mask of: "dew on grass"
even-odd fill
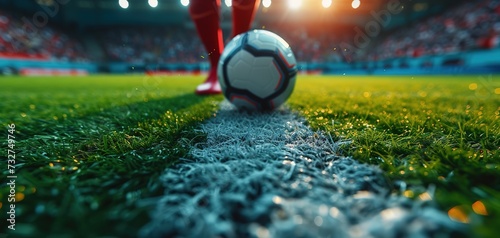
[[[485,168],[490,169],[496,169],[498,166],[495,164],[487,164],[486,163]]]
[[[324,204],[323,204],[319,206],[318,211],[320,215],[324,216],[328,214],[328,206]]]
[[[352,196],[356,199],[365,199],[374,197],[374,194],[368,191],[358,191],[357,193]],[[353,182],[355,181],[351,180],[349,181]]]
[[[270,233],[268,229],[264,227],[258,226],[260,227],[256,228],[256,232],[255,232],[258,238],[265,238],[270,237]]]
[[[314,222],[316,226],[321,226],[323,224],[323,220],[321,216],[317,216],[314,218]]]
[[[329,210],[329,215],[334,218],[337,218],[339,216],[340,212],[338,208],[336,207],[331,207]]]
[[[404,196],[409,198],[413,198],[414,194],[415,193],[411,190],[406,190],[403,194]]]
[[[428,201],[432,200],[432,197],[429,192],[425,192],[419,195],[419,199],[423,201]]]
[[[303,219],[301,215],[295,215],[294,214],[293,219],[296,224],[301,224],[303,223]]]
[[[472,208],[475,213],[479,215],[487,216],[488,215],[488,211],[487,211],[486,207],[482,201],[478,200],[472,204]]]
[[[405,211],[401,208],[396,207],[392,208],[389,208],[384,210],[380,212],[381,217],[385,220],[394,220],[398,218],[403,216],[404,212]]]
[[[455,206],[448,211],[448,216],[449,216],[451,220],[458,222],[465,223],[469,223],[469,217],[461,206]]]
[[[281,204],[282,202],[282,198],[278,196],[274,196],[272,199],[275,204]]]
[[[25,196],[24,193],[19,192],[15,194],[15,201],[18,202],[22,202],[20,201],[24,200]]]

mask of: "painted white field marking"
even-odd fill
[[[228,102],[223,102],[217,115],[203,124],[201,130],[208,135],[206,141],[191,149],[190,158],[185,158],[177,165],[167,170],[162,177],[166,193],[158,202],[150,223],[143,228],[140,235],[144,237],[354,237],[411,237],[448,236],[464,228],[453,222],[444,214],[435,209],[426,202],[414,202],[402,197],[391,194],[392,187],[384,177],[382,172],[378,167],[362,164],[350,158],[339,155],[338,142],[333,142],[325,133],[312,131],[303,119],[286,109],[280,109],[268,114],[237,112]]]

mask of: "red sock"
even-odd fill
[[[219,21],[220,9],[220,0],[191,0],[189,7],[189,13],[196,27],[199,36],[208,54],[211,66],[211,72],[208,76],[207,81],[217,80],[216,74],[213,73],[216,72],[218,62],[224,46],[223,43],[223,39]]]
[[[232,32],[232,37],[245,32],[249,30],[256,12],[259,6],[260,0],[232,0],[232,21],[233,25]]]

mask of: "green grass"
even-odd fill
[[[194,95],[193,89],[203,79],[199,77],[97,76],[77,78],[66,77],[46,78],[32,78],[16,77],[0,78],[0,123],[4,129],[2,148],[7,149],[7,124],[16,123],[16,150],[17,200],[16,235],[32,237],[45,237],[49,234],[54,235],[93,237],[97,235],[113,235],[119,237],[134,237],[138,229],[148,221],[148,204],[137,203],[142,199],[162,195],[162,185],[159,178],[164,169],[185,155],[191,145],[203,139],[203,135],[193,130],[198,123],[210,117],[216,110],[221,97],[201,97]],[[2,186],[1,195],[3,221],[6,216],[8,189]],[[7,226],[2,226],[0,233],[6,232]],[[7,176],[6,163],[2,173]]]
[[[394,189],[407,197],[423,200],[429,199],[426,188],[435,189],[435,193],[432,197],[443,211],[449,212],[451,218],[461,222],[472,223],[474,237],[496,237],[500,221],[500,81],[498,76],[422,76],[418,77],[404,76],[395,77],[309,77],[298,81],[290,105],[305,116],[313,128],[327,131],[336,140],[347,140],[352,142],[342,147],[342,153],[349,155],[360,161],[380,166],[392,181],[404,181],[408,186]],[[487,216],[481,209],[481,204],[485,205]]]
[[[162,186],[158,176],[187,152],[190,146],[204,139],[204,135],[194,129],[201,122],[211,117],[222,97],[198,97],[193,94],[193,90],[203,77],[90,76],[48,78],[0,77],[0,121],[5,139],[0,140],[2,151],[7,149],[7,125],[15,122],[16,128],[17,219],[15,235],[37,237],[55,235],[88,237],[101,236],[134,237],[139,228],[148,221],[149,201],[162,194]],[[498,121],[500,114],[499,76],[397,77],[352,77],[300,76],[294,93],[288,102],[292,108],[305,116],[313,128],[326,131],[335,139],[352,141],[341,148],[341,153],[352,156],[360,161],[380,166],[392,181],[405,181],[407,187],[395,187],[394,192],[419,200],[432,198],[444,212],[450,211],[452,218],[473,224],[475,237],[496,237],[496,227],[500,227],[500,126]],[[1,193],[2,210],[1,219],[6,219],[8,189],[2,186]],[[488,215],[478,215],[471,207],[478,201],[484,204]],[[436,194],[426,193],[426,188],[434,188]],[[6,163],[2,171],[4,178],[7,174]],[[1,226],[0,233],[4,233],[7,227]]]

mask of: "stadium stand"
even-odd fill
[[[481,1],[473,1],[465,3],[450,9],[442,14],[418,22],[412,26],[406,26],[397,29],[393,33],[388,35],[371,51],[362,57],[369,60],[383,60],[392,58],[409,57],[420,57],[426,55],[435,55],[468,51],[482,49],[490,49],[498,47],[498,34],[500,31],[500,1],[496,0],[485,0]]]
[[[437,66],[470,66],[465,58],[475,57],[474,64],[491,65],[497,58],[488,55],[495,55],[499,48],[500,16],[500,0],[482,0],[480,1],[465,1],[441,13],[393,29],[388,32],[383,32],[364,49],[346,49],[344,45],[352,45],[353,39],[352,34],[345,34],[341,31],[320,29],[312,27],[290,25],[285,27],[279,26],[272,27],[271,22],[259,22],[256,27],[264,27],[279,34],[290,44],[302,69],[319,69],[329,73],[343,73],[347,70],[354,70],[361,73],[371,72],[375,69],[414,69],[431,69]],[[60,67],[74,69],[85,69],[91,72],[99,71],[112,72],[129,72],[132,64],[136,70],[141,68],[145,70],[152,65],[176,69],[203,70],[207,55],[194,30],[186,25],[150,26],[137,25],[135,26],[125,25],[118,27],[111,25],[96,29],[90,28],[84,29],[85,37],[80,39],[71,32],[65,31],[53,26],[27,29],[21,15],[13,12],[0,12],[0,64],[0,68],[13,67],[18,71],[24,67],[34,67],[20,62],[13,64],[9,60],[34,60],[50,62],[89,63],[85,65],[44,65],[38,67]],[[88,49],[88,44],[83,44],[90,39],[100,46],[92,50]],[[483,52],[479,55],[446,57],[453,54]],[[104,56],[102,60],[95,55],[96,51]]]
[[[122,27],[102,30],[98,33],[100,42],[105,50],[109,60],[114,61],[136,63],[176,63],[180,62],[187,63],[198,63],[204,60],[203,55],[206,54],[200,41],[194,37],[196,33],[192,30],[179,27],[152,27],[148,28]]]
[[[344,35],[329,31],[316,30],[305,27],[280,29],[278,26],[270,30],[275,31],[287,41],[291,45],[296,57],[298,61],[303,62],[319,63],[326,62],[339,62],[343,61],[342,57],[337,50],[339,47],[339,42],[349,42],[349,36]]]
[[[0,12],[0,57],[4,58],[17,59],[56,60],[60,61],[87,62],[89,59],[82,45],[78,40],[71,37],[67,34],[50,26],[40,27],[26,27],[27,22],[23,22],[21,17],[2,12]]]
[[[498,47],[498,32],[500,32],[500,8],[499,1],[484,0],[477,2],[467,2],[438,15],[434,16],[410,26],[406,25],[393,31],[385,36],[380,42],[371,46],[368,52],[341,52],[341,42],[350,43],[349,36],[344,36],[331,31],[312,31],[304,27],[282,29],[278,28],[269,29],[278,33],[292,45],[298,61],[315,63],[332,62],[341,62],[350,57],[349,61],[374,61],[407,57],[420,57],[426,55],[435,55],[468,51],[482,49],[490,49]],[[168,28],[131,28],[107,29],[100,34],[101,42],[109,59],[114,61],[143,63],[147,62],[170,63],[178,62],[193,63],[203,62],[205,52],[193,30],[180,27]],[[423,65],[429,66],[428,62]]]
[[[107,58],[113,61],[136,63],[146,63],[150,62],[161,63],[197,63],[205,61],[206,53],[202,45],[193,29],[188,29],[181,27],[164,27],[136,28],[124,27],[119,29],[113,28],[103,30],[98,34],[102,45],[106,52]],[[311,32],[304,28],[298,28],[289,30],[271,29],[277,32],[292,45],[298,61],[311,62],[322,62],[328,57],[333,58],[333,56],[327,54],[327,47],[332,40],[332,36],[327,34],[315,32]],[[230,32],[224,32],[226,37]]]

